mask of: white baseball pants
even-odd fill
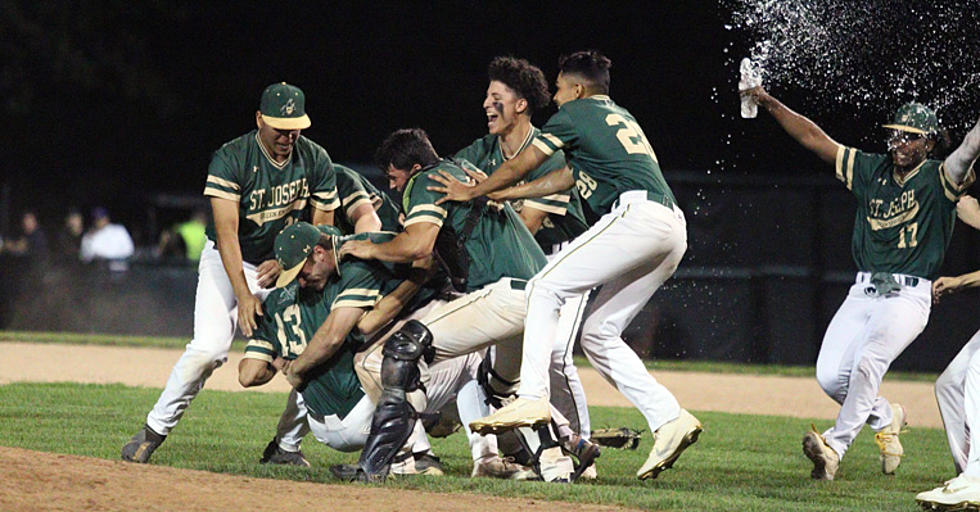
[[[573,350],[591,289],[580,295],[569,298],[561,307],[558,326],[552,353],[550,375],[550,398],[552,405],[560,411],[569,421],[571,429],[587,440],[591,434],[591,424],[585,391],[573,360]],[[557,256],[558,252],[547,255],[548,261],[552,261]],[[559,247],[563,248],[568,245],[567,241]]]
[[[237,302],[219,254],[213,243],[209,240],[202,251],[198,270],[199,274],[195,300],[194,325],[194,336],[175,365],[163,391],[147,417],[147,425],[155,432],[166,435],[175,427],[186,409],[202,388],[213,371],[225,363],[237,326]],[[290,396],[287,406],[279,423],[277,436],[281,448],[290,451],[298,451],[301,439],[308,429],[305,419],[306,410],[300,395],[294,392]],[[256,266],[248,263],[243,263],[244,272],[249,289],[260,299],[264,299],[271,290],[258,288]]]
[[[894,275],[901,286],[901,290],[879,297],[870,282],[871,273],[859,272],[843,303],[833,317],[824,336],[816,364],[816,378],[826,394],[842,405],[834,426],[823,433],[827,443],[842,457],[865,423],[878,432],[892,422],[891,408],[887,399],[878,395],[881,382],[890,365],[921,332],[926,326],[931,306],[931,280],[901,275]],[[910,285],[908,279],[915,279],[918,284]]]
[[[563,250],[528,283],[527,323],[525,328],[520,396],[536,400],[550,395],[548,369],[558,329],[559,311],[565,302],[602,284],[593,309],[584,322],[581,338],[583,352],[601,375],[624,394],[644,415],[652,431],[679,416],[680,407],[675,397],[651,376],[640,359],[621,337],[623,331],[655,292],[675,271],[686,249],[686,223],[683,213],[675,206],[671,208],[650,200],[645,191],[630,191],[622,194],[614,208]]]
[[[975,477],[980,477],[980,331],[978,331],[959,352],[936,381],[935,388],[936,395],[957,474],[962,473]]]

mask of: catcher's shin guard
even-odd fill
[[[477,383],[483,390],[486,397],[486,403],[495,408],[502,408],[505,400],[513,395],[518,386],[519,382],[508,381],[500,376],[493,368],[493,359],[494,355],[493,351],[488,349],[484,357],[479,366],[477,373]]]
[[[426,327],[415,319],[407,323],[384,344],[381,373],[382,393],[373,416],[370,432],[358,464],[369,480],[383,479],[393,458],[412,433],[417,419],[416,411],[406,399],[406,393],[420,388],[418,361],[424,357],[430,361],[432,336]]]

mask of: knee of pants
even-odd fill
[[[610,343],[621,342],[620,337],[622,333],[618,327],[610,322],[595,318],[595,316],[590,316],[583,322],[580,340],[580,344],[583,351],[587,353],[594,353],[597,348]]]
[[[822,368],[819,364],[816,369],[816,376],[818,383],[825,393],[830,396],[835,396],[840,392],[843,386],[837,369]]]
[[[866,356],[860,359],[855,368],[854,371],[857,376],[862,376],[870,382],[876,382],[880,383],[887,367],[882,365],[880,362]]]
[[[940,398],[940,406],[942,402],[941,398],[955,395],[957,390],[962,384],[961,379],[957,379],[952,372],[946,370],[936,380],[934,387],[937,398]]]
[[[186,351],[185,357],[183,362],[196,367],[215,369],[221,366],[227,359],[228,352],[227,349],[217,348],[202,348],[189,346]]]

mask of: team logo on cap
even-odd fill
[[[293,98],[289,98],[286,102],[280,109],[281,114],[288,116],[292,115],[295,110],[295,103]]]

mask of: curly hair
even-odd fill
[[[595,49],[573,53],[569,55],[563,55],[559,60],[559,68],[562,74],[569,75],[576,75],[585,79],[590,87],[600,93],[605,94],[609,93],[610,79],[609,69],[613,66],[611,60]]]
[[[546,79],[542,71],[537,67],[531,64],[526,60],[508,56],[500,56],[493,59],[488,67],[489,80],[501,82],[511,89],[521,98],[525,99],[528,103],[528,110],[530,115],[536,109],[546,106],[550,103],[550,96]]]

